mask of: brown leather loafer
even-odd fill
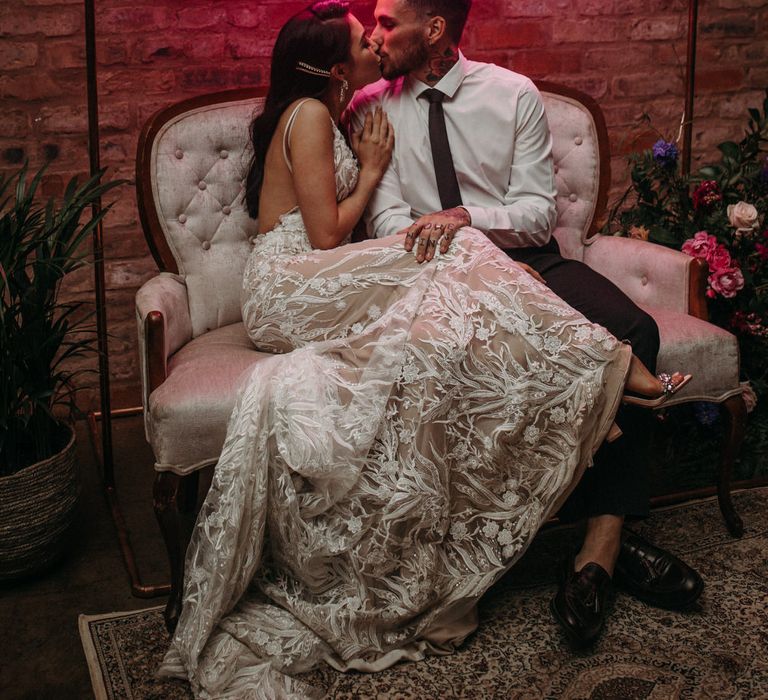
[[[617,588],[627,592],[634,597],[651,605],[666,609],[680,610],[691,607],[701,595],[704,585],[702,578],[697,572],[672,554],[650,543],[632,531],[624,530],[621,547],[614,573],[614,582]]]
[[[569,642],[576,648],[584,647],[594,642],[600,634],[605,620],[608,597],[612,587],[610,575],[599,565],[593,562],[588,563],[578,572],[574,571],[573,560],[569,559],[564,564],[559,588],[555,597],[551,600],[550,609],[555,619],[561,626]]]

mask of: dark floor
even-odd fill
[[[93,697],[88,671],[79,636],[77,624],[79,614],[94,614],[148,607],[164,603],[164,598],[142,599],[132,596],[115,530],[101,487],[101,480],[85,426],[78,425],[78,453],[83,489],[78,520],[70,549],[64,561],[35,580],[0,586],[0,700],[44,700],[87,699]],[[140,416],[113,420],[115,467],[119,495],[136,553],[143,584],[162,583],[168,579],[164,550],[152,509],[151,493],[153,476],[151,452],[145,442]]]

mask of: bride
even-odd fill
[[[378,671],[402,660],[451,651],[475,629],[477,599],[523,554],[540,526],[565,499],[610,428],[626,381],[639,393],[653,393],[655,379],[632,359],[631,349],[569,307],[477,231],[461,229],[430,263],[404,251],[402,236],[344,245],[389,162],[394,136],[384,113],[369,116],[361,133],[352,136],[353,153],[336,124],[353,91],[379,78],[378,60],[360,24],[341,1],[325,0],[296,15],[283,27],[274,49],[270,90],[264,112],[252,124],[254,159],[247,183],[247,203],[261,230],[243,276],[243,319],[256,348],[274,353],[247,376],[229,424],[226,441],[187,554],[183,610],[160,675],[189,678],[197,698],[308,697],[318,692],[293,676],[323,661],[340,670]]]

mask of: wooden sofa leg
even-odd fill
[[[181,609],[181,601],[183,590],[183,578],[184,554],[181,517],[179,511],[179,499],[183,477],[172,472],[158,472],[155,478],[153,490],[153,504],[156,517],[165,543],[169,561],[171,578],[171,590],[164,614],[165,623],[168,631],[172,633],[175,628]]]
[[[723,446],[720,460],[717,487],[719,506],[728,530],[733,537],[742,537],[744,530],[743,521],[736,512],[732,502],[731,493],[731,485],[733,466],[743,440],[746,423],[746,408],[742,395],[739,394],[728,399],[721,404],[721,413],[725,421]]]

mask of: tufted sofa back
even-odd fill
[[[564,256],[582,261],[584,246],[596,232],[599,218],[605,209],[610,178],[608,137],[603,115],[597,103],[588,95],[566,87],[538,80],[537,86],[541,92],[553,140],[553,155],[557,196],[557,224],[554,232]]]
[[[137,159],[137,185],[141,218],[150,248],[160,269],[177,273],[185,279],[193,337],[241,319],[239,298],[243,271],[258,224],[248,216],[244,203],[244,183],[250,157],[249,124],[254,115],[262,109],[266,90],[257,89],[224,92],[181,102],[153,116],[142,131]]]
[[[178,273],[187,286],[193,337],[240,320],[240,287],[243,270],[257,226],[248,216],[244,206],[244,181],[250,156],[249,122],[262,107],[266,91],[259,88],[223,92],[186,100],[155,114],[146,124],[139,139],[136,176],[140,215],[150,249],[161,270]],[[557,189],[558,224],[555,233],[565,256],[581,259],[584,241],[593,231],[595,218],[604,208],[608,179],[607,139],[601,112],[592,99],[581,93],[554,84],[539,82],[553,136],[553,147]]]

